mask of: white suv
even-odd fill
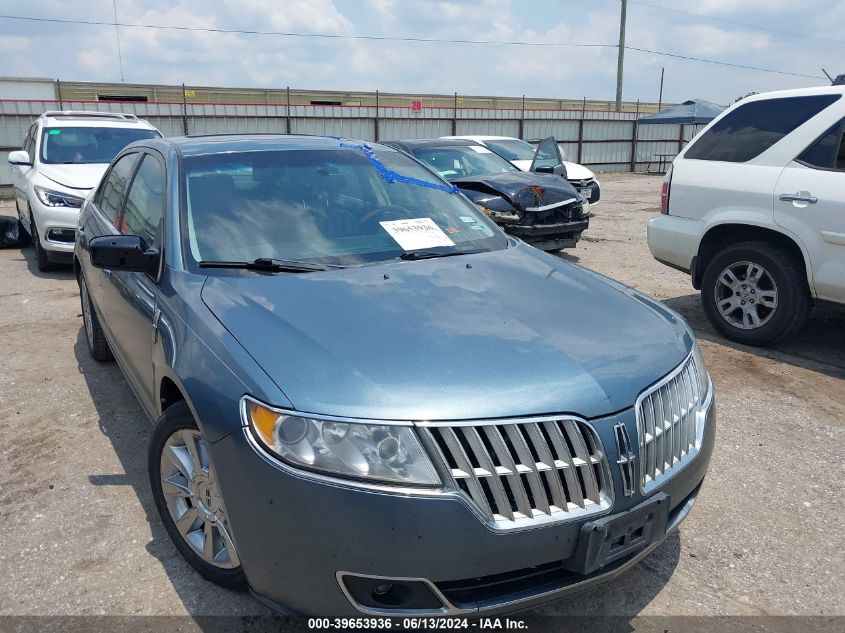
[[[704,310],[712,324],[726,337],[750,345],[768,345],[796,331],[804,324],[812,304],[845,307],[845,85],[759,94],[742,100],[719,116],[693,140],[677,158],[664,179],[660,215],[648,223],[648,245],[655,259],[691,274],[693,286],[700,289]]]
[[[53,270],[57,264],[71,262],[74,245],[78,213],[84,199],[97,184],[115,155],[128,144],[137,140],[161,136],[160,132],[150,124],[130,114],[99,112],[48,111],[41,115],[28,130],[22,150],[11,152],[7,158],[13,169],[16,207],[21,227],[32,237],[39,271]]]

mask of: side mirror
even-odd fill
[[[537,173],[543,173],[552,174],[560,176],[565,179],[567,178],[567,171],[565,166],[563,163],[553,166],[543,165],[537,166],[533,169]]]
[[[32,166],[32,161],[29,156],[27,152],[22,150],[9,152],[8,159],[9,164],[13,165],[28,166]]]
[[[94,267],[129,272],[154,272],[157,267],[159,255],[158,251],[147,248],[142,238],[136,235],[109,235],[92,238],[88,242],[90,253],[91,262]]]

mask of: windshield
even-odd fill
[[[525,141],[517,139],[506,139],[504,140],[486,140],[485,145],[496,153],[509,161],[518,160],[533,160],[535,149],[532,145]]]
[[[127,145],[138,140],[160,137],[157,131],[149,129],[102,127],[52,127],[43,129],[40,151],[40,162],[50,164],[108,164]]]
[[[456,146],[454,147],[425,147],[413,149],[413,155],[424,164],[448,181],[470,177],[474,177],[492,174],[516,172],[520,171],[507,161],[483,146]]]
[[[184,182],[183,226],[187,227],[185,248],[194,262],[249,262],[262,258],[350,266],[394,259],[409,251],[452,253],[505,249],[508,239],[479,211],[453,188],[398,151],[338,142],[337,149],[262,151],[222,153],[183,158]]]

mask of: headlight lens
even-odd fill
[[[277,412],[247,399],[244,403],[250,430],[265,450],[292,466],[339,476],[378,481],[396,485],[439,486],[441,482],[427,454],[420,443],[413,428],[404,426],[337,422]]]
[[[706,398],[709,387],[709,379],[701,350],[697,342],[696,341],[693,351],[693,358],[696,368],[696,372],[698,377],[701,402],[703,402]]]
[[[475,206],[485,214],[495,221],[517,222],[521,219],[516,211],[498,210],[489,208],[481,204],[475,203]]]
[[[44,205],[54,207],[64,207],[81,208],[84,198],[47,189],[35,185],[34,189],[38,198]]]

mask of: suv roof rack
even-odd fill
[[[138,121],[138,117],[133,114],[93,111],[86,111],[46,111],[40,116],[46,118],[82,118],[105,119],[110,119],[128,121]]]

